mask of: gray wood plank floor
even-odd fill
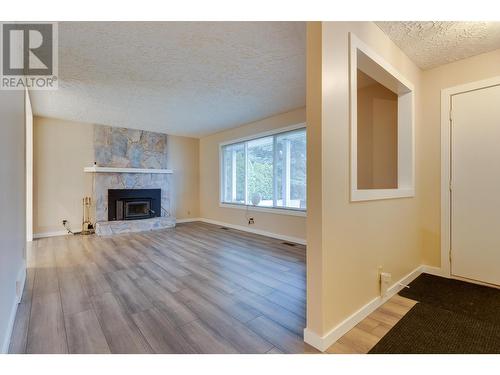
[[[304,353],[317,351],[303,342],[302,334],[305,323],[305,292],[306,284],[305,247],[301,245],[290,246],[278,240],[199,222],[180,224],[174,229],[106,237],[90,236],[68,236],[40,239],[33,242],[28,252],[28,275],[22,300],[19,305],[10,347],[10,353]]]

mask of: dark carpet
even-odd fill
[[[423,303],[418,303],[370,350],[370,354],[463,354],[467,353],[486,354],[500,354],[500,326],[488,322],[475,319],[465,315],[427,305]]]
[[[444,278],[427,274],[422,274],[410,284],[410,288],[403,289],[398,295],[447,310],[465,314],[478,319],[489,321],[493,323],[500,324],[500,289],[478,285],[458,280]]]
[[[442,354],[457,353],[496,354],[500,353],[500,290],[492,288],[426,274],[422,274],[399,294],[404,297],[419,301],[369,352],[379,354]]]

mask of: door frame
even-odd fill
[[[500,85],[500,75],[487,79],[468,83],[444,89],[441,90],[441,268],[441,275],[450,278],[459,278],[451,275],[451,196],[450,192],[451,184],[451,121],[452,117],[451,106],[452,96],[489,87]]]
[[[29,242],[33,240],[33,121],[34,121],[33,117],[32,106],[29,91],[26,87],[25,92],[25,144],[26,164],[25,162],[26,184],[26,240]]]

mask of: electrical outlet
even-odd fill
[[[189,209],[187,212],[187,215],[190,215],[191,213],[191,211]]]
[[[65,226],[68,222],[68,220],[64,219],[62,221],[62,225]]]
[[[250,225],[255,223],[254,218],[252,217],[248,219],[248,224]]]

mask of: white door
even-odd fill
[[[452,96],[451,160],[451,274],[456,276],[500,286],[500,86],[493,86]]]

